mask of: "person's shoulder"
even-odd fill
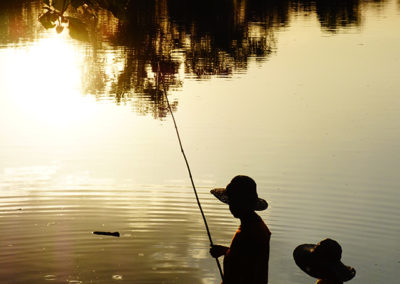
[[[271,233],[268,227],[264,221],[259,217],[247,227],[247,233],[256,239],[263,239],[267,237],[269,238],[271,234]]]
[[[270,236],[271,234],[271,233],[266,223],[260,218],[259,229],[265,233],[263,234]]]

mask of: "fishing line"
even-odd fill
[[[171,106],[168,99],[164,81],[162,76],[161,80],[163,88],[163,94],[166,100],[169,112],[170,112],[175,128],[176,133],[181,151],[182,154],[185,162],[194,192],[198,206],[200,210],[205,226],[210,243],[211,246],[213,246],[213,243],[210,231],[208,226],[207,221],[200,202],[195,185],[193,179],[190,167],[185,153],[183,147],[178,128]],[[159,86],[159,80],[160,67],[158,63],[157,77],[156,80],[156,92],[158,92]],[[220,263],[218,259],[219,258],[215,258],[220,274],[222,281],[223,279],[223,274]]]

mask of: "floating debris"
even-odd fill
[[[112,278],[114,280],[122,280],[123,278],[123,276],[121,275],[113,275]]]
[[[44,278],[45,281],[52,281],[56,280],[56,276],[54,275],[48,274],[50,275],[45,275]]]
[[[98,231],[94,231],[93,234],[98,235],[104,235],[109,236],[120,237],[120,233],[118,232],[106,232]]]

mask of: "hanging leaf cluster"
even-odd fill
[[[75,39],[85,41],[89,40],[89,37],[87,25],[81,20],[78,18],[64,15],[67,9],[71,8],[82,14],[89,14],[94,17],[97,17],[94,11],[90,5],[94,3],[90,0],[42,0],[44,9],[44,11],[39,17],[39,21],[45,29],[51,29],[55,28],[58,34],[59,33],[63,32],[65,26],[68,28],[70,36]]]

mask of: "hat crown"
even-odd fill
[[[340,245],[334,240],[328,238],[323,240],[317,244],[317,245],[314,249],[313,253],[318,256],[329,261],[335,262],[340,261],[342,253],[342,249]]]
[[[251,201],[256,201],[258,198],[257,190],[256,187],[257,187],[255,181],[251,178],[247,176],[242,175],[238,175],[233,178],[226,188],[229,198],[238,198]]]

